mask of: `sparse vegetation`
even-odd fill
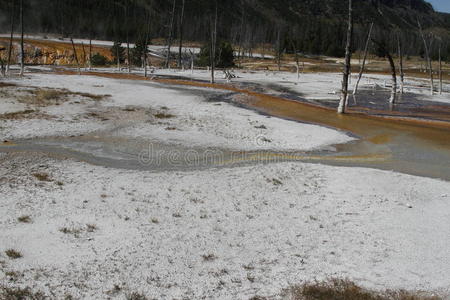
[[[13,249],[9,249],[5,251],[5,253],[9,258],[14,259],[18,259],[23,257],[23,255],[18,251]]]
[[[5,300],[40,300],[49,299],[41,292],[34,292],[29,288],[13,288],[4,286],[0,286],[0,299]]]
[[[99,229],[98,228],[97,225],[93,224],[87,224],[86,227],[81,227],[83,226],[77,227],[61,227],[59,231],[65,234],[69,234],[72,235],[77,238],[84,232],[90,233],[94,232]]]

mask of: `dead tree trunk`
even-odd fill
[[[245,13],[245,4],[243,0],[241,0],[241,21],[239,35],[238,57],[238,67],[241,68],[242,60],[242,52],[244,35],[244,31]]]
[[[144,60],[144,76],[147,77],[147,72],[148,54],[148,48],[150,29],[150,12],[148,12],[147,19],[147,26],[145,34],[143,54]]]
[[[278,30],[277,39],[277,62],[278,70],[280,73],[281,69],[281,55],[282,50],[281,49],[281,29]]]
[[[300,77],[300,66],[299,57],[295,42],[293,41],[292,40],[292,45],[294,52],[296,65],[297,81],[299,81]]]
[[[76,62],[79,75],[81,75],[81,70],[77,54],[74,42],[72,38],[69,40],[71,40],[72,48],[73,48],[74,56]]]
[[[89,70],[93,69],[92,68],[92,37],[90,37],[89,44]]]
[[[25,65],[25,61],[24,38],[24,27],[23,8],[23,0],[20,0],[20,14],[21,32],[21,65],[20,76],[23,76],[24,74]]]
[[[442,69],[442,65],[441,48],[441,42],[439,45],[439,94],[442,95],[443,83]]]
[[[174,0],[173,3],[172,13],[171,18],[169,29],[168,42],[167,53],[165,65],[167,69],[168,67],[169,69],[170,63],[171,47],[173,34],[173,30],[175,14],[176,4],[176,0]]]
[[[180,17],[179,32],[179,46],[178,61],[178,65],[181,69],[182,65],[182,51],[183,45],[184,19],[185,4],[185,0],[182,0],[182,5]]]
[[[84,44],[85,43],[81,42],[83,54],[83,64],[85,71],[86,69],[86,65],[87,57]]]
[[[345,113],[346,107],[347,106],[348,90],[349,77],[351,69],[351,54],[352,56],[351,46],[353,35],[353,9],[352,0],[348,0],[349,9],[348,16],[348,21],[347,38],[345,54],[345,63],[343,75],[342,86],[341,96],[339,105],[338,109],[338,113]]]
[[[431,95],[434,95],[434,83],[433,72],[432,63],[430,55],[430,50],[424,34],[422,28],[420,21],[418,19],[418,24],[421,36],[424,43],[426,57],[427,59],[430,77]]]
[[[359,85],[362,78],[363,73],[364,73],[366,61],[367,59],[369,46],[370,44],[371,36],[374,24],[373,22],[372,22],[369,29],[368,36],[366,42],[364,51],[364,55],[358,78],[358,79],[353,92],[353,95],[356,95],[358,90]]]
[[[125,20],[126,34],[127,52],[127,63],[128,73],[131,73],[130,49],[129,34],[129,19],[128,21],[129,15],[129,0],[126,0],[125,13]]]
[[[0,64],[1,74],[4,78],[6,76],[5,67],[3,59],[1,55],[0,56]],[[6,49],[1,49],[0,51],[2,51]]]
[[[121,68],[120,65],[120,53],[121,41],[120,44],[117,45],[116,49],[117,65],[117,69],[120,73]]]
[[[216,56],[216,52],[217,32],[218,12],[218,4],[217,0],[215,2],[216,7],[215,8],[215,13],[214,22],[212,26],[211,35],[211,51],[210,55],[211,63],[211,83],[215,83],[215,74]]]
[[[11,10],[11,21],[10,36],[8,50],[7,63],[6,68],[6,72],[9,76],[10,71],[11,59],[12,55],[13,43],[15,19],[14,17],[15,7],[15,0],[12,1]]]
[[[191,55],[191,75],[195,74],[194,73],[194,66],[195,56],[194,52],[189,49],[189,51]]]
[[[404,76],[403,59],[403,55],[402,46],[401,42],[400,35],[398,35],[398,49],[399,63],[400,81],[400,94],[403,94],[404,92]]]

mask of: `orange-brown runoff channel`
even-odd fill
[[[232,91],[249,97],[245,104],[249,108],[274,116],[302,122],[317,124],[349,132],[360,138],[358,142],[341,145],[336,145],[338,152],[351,154],[358,158],[356,163],[350,162],[323,160],[328,164],[344,165],[371,166],[383,169],[394,170],[411,174],[439,178],[450,181],[450,122],[436,121],[398,117],[387,117],[373,116],[360,113],[337,114],[334,110],[309,104],[238,88],[232,85],[216,84],[194,81],[174,79],[156,79],[154,81],[167,84],[192,86]],[[118,74],[94,72],[88,72],[83,75],[89,75],[119,79],[140,80],[147,80],[141,76],[132,74]],[[381,154],[388,154],[384,161],[361,163],[361,157],[379,156]],[[60,74],[76,74],[72,71],[59,70]]]

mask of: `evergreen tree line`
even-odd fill
[[[217,39],[218,43],[227,42],[246,53],[252,53],[259,45],[271,45],[268,50],[272,50],[282,53],[300,52],[304,54],[342,56],[345,43],[345,21],[346,7],[343,0],[232,0],[222,1],[218,0],[219,12]],[[102,39],[140,44],[146,39],[167,38],[170,33],[175,40],[180,37],[181,9],[181,0],[175,0],[176,8],[172,17],[173,0],[25,0],[25,33],[57,34],[63,37]],[[384,40],[387,46],[395,53],[398,37],[401,38],[405,54],[411,56],[424,55],[423,43],[418,32],[417,21],[421,21],[431,45],[431,54],[435,59],[438,55],[438,49],[441,48],[444,59],[450,59],[450,14],[435,13],[429,4],[422,0],[357,0],[355,4],[355,29],[353,50],[363,49],[368,28],[370,23],[375,22],[375,35]],[[210,42],[213,13],[215,9],[216,1],[208,0],[186,0],[183,25],[183,39],[206,44]],[[0,0],[0,28],[3,33],[8,33],[11,11],[18,20],[18,9],[11,6],[18,0]],[[169,25],[173,16],[174,26]]]

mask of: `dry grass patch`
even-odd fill
[[[20,252],[13,249],[9,249],[5,251],[6,256],[12,259],[18,259],[23,257],[23,256]]]
[[[8,87],[12,87],[16,86],[15,84],[6,82],[0,82],[0,88]]]
[[[98,230],[98,227],[94,224],[88,224],[84,227],[63,227],[59,229],[60,232],[65,234],[72,235],[77,238],[80,237],[81,234],[85,232],[90,233],[92,233]]]
[[[338,300],[442,300],[444,299],[434,296],[428,296],[417,293],[400,290],[401,291],[391,291],[377,292],[363,288],[348,280],[334,279],[324,282],[307,283],[302,285],[292,287],[286,291],[287,297],[292,300],[331,300],[329,299]]]
[[[176,117],[173,115],[168,113],[160,112],[154,115],[156,117],[154,118],[161,119],[170,119]]]
[[[133,292],[133,293],[128,294],[126,297],[127,300],[147,300],[148,298],[143,294],[137,292]]]
[[[9,120],[15,120],[26,119],[31,118],[36,111],[34,110],[23,110],[25,111],[12,112],[10,113],[0,114],[0,119]]]
[[[18,222],[23,223],[31,223],[32,221],[30,216],[26,215],[18,217]]]
[[[50,299],[41,292],[34,292],[29,288],[12,288],[4,286],[0,286],[0,299],[3,300],[39,300]]]
[[[54,181],[50,178],[49,174],[42,172],[38,172],[40,173],[33,173],[32,175],[38,180],[42,182],[49,182]]]
[[[17,100],[22,103],[35,105],[42,107],[54,105],[59,105],[64,102],[70,100],[70,97],[77,96],[95,101],[99,101],[112,95],[96,95],[88,93],[78,92],[73,92],[69,90],[65,89],[41,88],[27,89],[26,92],[29,93],[24,95],[22,94],[16,95]]]

